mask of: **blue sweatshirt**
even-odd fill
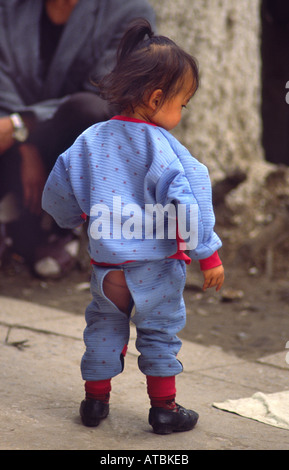
[[[207,168],[192,156],[184,146],[166,130],[142,121],[129,119],[122,116],[117,116],[111,120],[93,125],[80,135],[72,146],[60,156],[50,174],[44,189],[42,202],[44,210],[51,214],[60,227],[73,228],[83,223],[83,214],[88,215],[89,254],[95,263],[119,264],[130,261],[149,261],[179,256],[180,251],[188,249],[190,258],[200,260],[211,258],[221,246],[221,242],[214,230],[215,218],[212,205],[211,184]],[[186,243],[180,243],[183,239]]]

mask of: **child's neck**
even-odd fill
[[[137,119],[146,122],[154,124],[153,120],[151,118],[145,110],[139,108],[135,108],[134,111],[130,111],[128,110],[121,113],[122,116],[132,119]]]

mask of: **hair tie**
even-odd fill
[[[149,31],[148,30],[147,34],[150,39],[153,37],[154,37],[154,33],[150,28]]]

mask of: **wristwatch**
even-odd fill
[[[10,118],[13,124],[14,131],[13,132],[13,138],[19,142],[25,142],[27,139],[29,135],[29,131],[20,115],[18,113],[14,113],[10,115]]]

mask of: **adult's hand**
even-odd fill
[[[45,169],[41,156],[36,146],[26,143],[20,145],[21,163],[21,177],[23,189],[24,205],[34,214],[39,215],[41,211],[41,198],[47,175]]]
[[[11,120],[9,116],[5,117],[1,117],[0,120],[0,155],[7,151],[14,144],[13,133],[13,125]]]

